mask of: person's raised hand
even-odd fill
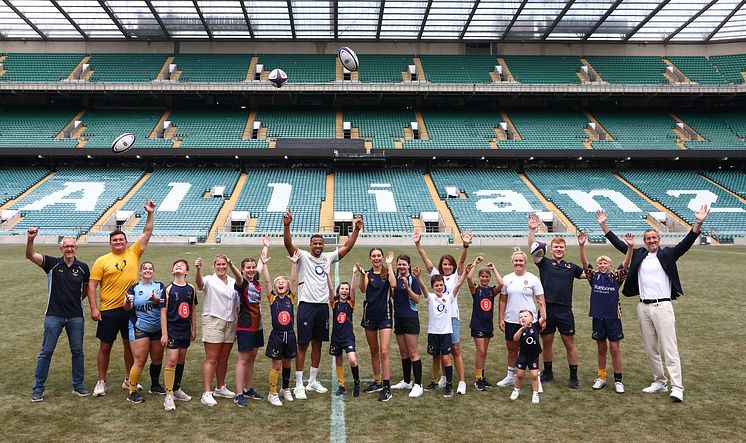
[[[599,224],[603,224],[607,222],[608,218],[608,213],[604,210],[599,208],[596,212],[596,217],[597,221]]]
[[[700,224],[704,223],[704,222],[706,218],[709,213],[709,208],[707,204],[701,206],[700,210],[695,212],[696,221]]]
[[[148,213],[153,213],[155,209],[156,205],[157,204],[153,201],[146,198],[146,202],[144,206],[145,211]]]
[[[541,222],[539,216],[535,213],[533,213],[528,216],[528,228],[531,230],[536,230],[539,226]]]

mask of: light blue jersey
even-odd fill
[[[148,285],[140,282],[130,287],[127,292],[127,296],[132,298],[133,304],[129,326],[131,336],[135,327],[145,332],[158,332],[161,328],[159,302],[152,301],[151,297],[155,295],[158,299],[164,297],[165,291],[165,286],[160,282],[153,282]]]

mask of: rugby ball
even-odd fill
[[[124,133],[115,139],[112,144],[111,148],[114,153],[123,153],[131,149],[134,145],[136,138],[135,134],[131,133]]]
[[[267,79],[272,83],[272,85],[278,88],[282,87],[285,82],[287,81],[288,77],[286,73],[282,69],[276,68],[271,71]]]
[[[547,244],[543,242],[536,241],[534,242],[533,242],[530,248],[530,254],[534,257],[536,258],[540,258],[544,257],[547,251]]]
[[[358,58],[354,51],[348,47],[341,47],[338,51],[338,57],[343,66],[348,70],[352,72],[357,71],[359,67],[359,63]]]

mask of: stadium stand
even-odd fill
[[[490,73],[494,68],[497,63],[497,57],[489,55],[465,55],[461,56],[443,55],[422,55],[420,58],[425,75],[428,81],[432,83],[464,83],[468,84],[487,83],[491,83],[492,79]]]
[[[56,82],[66,80],[83,58],[83,54],[69,53],[9,53],[3,62],[5,74],[0,77],[0,81],[15,82]]]
[[[706,139],[704,140],[693,140],[684,142],[688,149],[746,149],[746,141],[738,139],[736,135],[726,121],[724,121],[720,115],[711,113],[705,114],[699,113],[688,112],[684,113],[679,113],[678,116],[701,135]]]
[[[0,205],[4,204],[20,195],[32,186],[44,178],[47,174],[46,169],[35,167],[29,167],[25,168],[0,168]]]
[[[595,70],[603,80],[610,83],[623,84],[668,84],[668,81],[663,74],[666,66],[661,57],[653,56],[588,56],[584,58],[592,65]]]
[[[76,111],[65,109],[58,109],[27,107],[9,107],[0,107],[0,147],[5,148],[11,147],[26,148],[73,148],[79,141],[73,139],[55,138],[76,115]]]
[[[452,169],[437,169],[430,172],[440,197],[445,200],[460,230],[470,229],[482,235],[502,236],[525,235],[528,215],[534,212],[547,210],[538,198],[515,172],[504,170]],[[449,198],[447,188],[456,187],[464,197]]]
[[[359,81],[369,83],[401,83],[403,79],[402,73],[408,71],[408,66],[414,64],[413,57],[406,55],[386,55],[358,54],[359,65]]]
[[[710,61],[717,67],[719,72],[731,83],[740,84],[746,81],[743,74],[746,70],[746,54],[739,54],[735,55],[722,55],[710,57]]]
[[[414,227],[412,219],[419,218],[421,212],[435,212],[436,210],[424,181],[422,171],[413,169],[381,169],[372,171],[339,170],[335,172],[334,207],[335,211],[349,211],[355,214],[363,214],[365,219],[365,230],[369,233],[410,233]]]
[[[642,150],[662,150],[667,149],[674,150],[681,149],[676,143],[676,139],[674,131],[675,121],[667,112],[659,111],[638,110],[640,111],[599,111],[591,113],[598,120],[615,140],[597,141],[592,142],[593,149],[619,149]]]
[[[502,57],[508,66],[515,79],[521,83],[536,84],[574,84],[581,83],[577,73],[581,66],[580,58],[572,56],[539,56],[507,55]]]
[[[640,233],[652,226],[644,220],[647,213],[657,209],[616,178],[610,171],[530,170],[525,174],[547,200],[555,204],[576,227],[590,234],[602,235],[595,216],[596,209],[603,209],[609,213],[609,227],[616,232],[627,232]]]
[[[93,109],[86,112],[81,119],[85,128],[81,138],[86,140],[84,146],[88,148],[110,148],[114,139],[123,133],[130,132],[137,136],[137,148],[169,148],[173,145],[171,139],[149,138],[154,128],[159,121],[164,111],[160,109]]]
[[[580,113],[570,112],[547,112],[546,111],[509,111],[508,115],[514,124],[522,140],[498,140],[499,149],[585,149],[583,142],[589,136],[582,130],[588,124],[588,119]]]
[[[96,53],[91,55],[89,62],[90,66],[93,71],[90,81],[95,82],[149,82],[155,80],[163,67],[168,57],[166,54],[145,54],[123,53]]]
[[[269,72],[273,69],[280,68],[284,70],[288,76],[288,83],[325,83],[334,82],[336,78],[336,55],[332,54],[260,54],[258,57],[258,63],[263,64],[265,72]]]
[[[277,138],[335,138],[336,133],[335,120],[336,116],[334,110],[320,109],[316,110],[297,108],[262,108],[257,110],[255,121],[261,121],[263,126],[267,128],[267,136]]]
[[[723,120],[736,135],[741,141],[746,141],[746,111],[736,111],[734,112],[723,112],[718,115],[723,119]]]
[[[177,109],[170,114],[169,118],[176,128],[174,137],[180,141],[180,147],[197,148],[266,148],[268,144],[267,140],[246,140],[242,137],[250,112],[246,110],[212,110],[208,112],[201,110]]]
[[[709,171],[702,174],[705,175],[704,176],[726,188],[735,193],[741,197],[746,199],[746,174],[742,171]]]
[[[47,234],[77,236],[86,233],[111,206],[131,189],[143,175],[143,171],[132,168],[68,168],[57,171],[55,175],[14,204],[11,208],[21,211],[22,219],[13,226],[13,231],[23,234],[28,228],[37,227]]]
[[[670,56],[665,57],[674,64],[685,76],[691,80],[701,84],[727,84],[727,80],[723,76],[707,58],[703,56]]]
[[[491,148],[490,141],[497,138],[494,128],[498,127],[503,118],[495,111],[476,111],[466,110],[456,113],[451,110],[431,110],[422,113],[430,140],[406,140],[402,143],[404,148],[443,149],[487,149]]]
[[[181,82],[194,82],[207,83],[214,82],[218,83],[227,82],[241,82],[245,80],[250,66],[252,56],[249,54],[180,54],[175,57],[174,62],[181,73],[178,80]]]
[[[411,122],[416,120],[415,112],[409,111],[367,109],[344,110],[344,121],[350,121],[352,128],[357,127],[361,138],[372,140],[372,144],[373,148],[380,148],[384,149],[395,148],[395,141],[404,138],[404,128],[408,128]]]

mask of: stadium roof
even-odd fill
[[[156,41],[204,39],[272,41],[278,40],[407,41],[423,40],[432,41],[516,42],[559,41],[681,43],[698,43],[746,40],[746,0],[473,0],[465,1],[443,0],[364,1],[360,0],[247,0],[243,1],[59,0],[0,0],[0,40],[145,40]]]

